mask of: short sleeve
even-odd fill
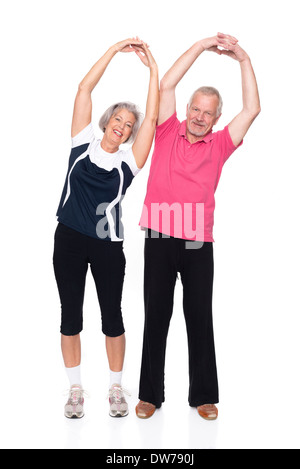
[[[156,133],[155,140],[157,141],[162,138],[164,138],[164,136],[169,134],[173,132],[172,131],[176,132],[180,125],[180,122],[177,117],[177,113],[176,112],[164,122],[156,127]]]
[[[139,173],[141,169],[137,166],[135,158],[133,153],[132,148],[127,149],[129,150],[123,151],[122,150],[121,158],[129,167],[133,175],[134,176],[135,176]]]
[[[84,144],[88,144],[92,142],[95,138],[92,123],[91,123],[86,127],[78,134],[74,137],[72,139],[72,148],[74,148]]]
[[[221,156],[222,163],[224,164],[233,153],[238,148],[243,144],[243,140],[238,146],[235,146],[230,135],[228,126],[227,126],[221,131],[219,131],[214,134],[214,140],[215,138],[219,148],[219,152]]]

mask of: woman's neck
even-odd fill
[[[100,144],[102,149],[106,152],[109,153],[115,153],[119,150],[119,146],[116,146],[116,144],[112,142],[109,142],[105,136],[105,134]]]

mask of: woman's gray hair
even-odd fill
[[[132,132],[129,138],[125,143],[130,143],[134,142],[142,122],[144,116],[139,110],[136,105],[130,102],[120,102],[111,106],[106,110],[102,116],[99,121],[99,125],[100,129],[104,132],[108,123],[112,116],[116,114],[119,110],[124,109],[133,114],[135,118],[135,122],[132,128]]]
[[[221,96],[219,92],[216,88],[207,86],[204,86],[199,88],[195,91],[190,99],[188,106],[190,108],[194,98],[197,93],[201,93],[205,95],[210,95],[208,96],[216,95],[219,101],[219,104],[217,110],[217,118],[221,115],[223,106],[223,101]]]

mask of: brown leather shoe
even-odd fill
[[[156,409],[156,407],[152,404],[147,402],[141,401],[140,401],[136,407],[136,416],[142,419],[147,419],[151,417],[155,413]]]
[[[207,405],[198,406],[197,409],[198,412],[201,417],[207,420],[216,420],[218,417],[218,411],[217,407],[213,404],[205,404]]]

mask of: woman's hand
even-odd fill
[[[133,46],[140,46],[144,43],[137,37],[135,38],[129,38],[125,40],[119,42],[114,45],[113,48],[116,52],[134,52],[134,50]]]
[[[150,68],[157,65],[156,64],[155,60],[152,55],[152,54],[149,49],[149,46],[143,42],[141,43],[143,44],[133,46],[133,48],[136,54],[140,59],[144,65]]]

